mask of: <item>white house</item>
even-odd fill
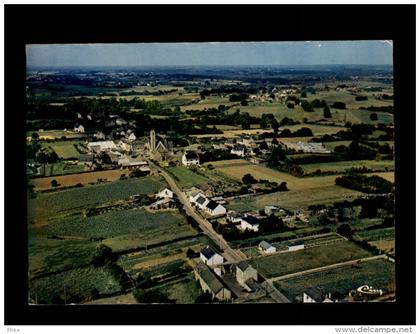
[[[173,193],[170,189],[166,188],[164,188],[164,189],[158,192],[156,196],[158,198],[173,198]]]
[[[210,266],[213,266],[223,264],[224,260],[223,256],[222,256],[215,251],[209,246],[205,246],[200,252],[200,259],[206,264]]]
[[[240,223],[243,216],[243,215],[234,211],[229,211],[226,216],[226,220],[231,223]]]
[[[211,215],[213,216],[225,214],[226,213],[226,209],[223,206],[212,200],[210,200],[205,207],[205,211]]]
[[[74,128],[74,131],[80,133],[84,133],[85,131],[85,127],[84,129],[83,125],[76,124]]]
[[[267,205],[266,207],[265,205],[264,211],[267,216],[272,215],[270,214],[274,214],[280,211],[279,207],[271,205]]]
[[[288,251],[296,251],[304,249],[305,247],[303,243],[296,243],[294,244],[288,245]]]
[[[259,251],[264,254],[272,254],[276,252],[276,248],[267,242],[265,241],[261,241],[258,246]]]
[[[238,156],[243,157],[245,156],[245,152],[246,148],[244,145],[234,145],[230,152],[230,153]]]
[[[136,139],[136,137],[134,133],[132,133],[128,136],[127,140],[128,138],[128,141],[135,141]]]
[[[186,166],[197,165],[199,165],[199,157],[197,153],[193,151],[186,151],[182,157],[182,164]]]
[[[315,287],[311,287],[311,288],[305,290],[303,294],[303,303],[322,303],[333,302],[329,297],[329,296],[324,295],[321,290]]]
[[[241,224],[237,227],[242,230],[244,230],[243,231],[247,229],[257,232],[259,229],[259,219],[255,217],[250,215],[247,215],[241,218]]]
[[[204,210],[204,209],[209,201],[205,195],[204,195],[200,192],[194,197],[190,197],[190,202],[194,204],[201,209]]]

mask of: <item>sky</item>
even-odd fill
[[[393,42],[386,40],[376,40],[374,41],[318,41],[296,42],[220,42],[198,43],[149,43],[127,44],[47,44],[27,45],[26,49],[27,61],[28,66],[56,67],[61,66],[188,66],[211,65],[317,65],[340,64],[369,64],[380,65],[393,63]]]

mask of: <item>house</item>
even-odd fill
[[[229,211],[226,216],[226,220],[231,223],[240,223],[243,216],[243,215],[234,211]]]
[[[219,300],[219,301],[228,300],[232,299],[232,293],[219,279],[216,274],[213,273],[205,264],[200,262],[195,268],[194,271],[196,279],[198,280],[203,291],[211,294],[213,298]]]
[[[305,247],[303,243],[296,243],[288,245],[288,251],[296,251],[304,249]]]
[[[196,195],[196,196],[192,198],[190,196],[190,202],[194,204],[201,209],[205,210],[204,209],[209,201],[201,192]]]
[[[136,140],[136,137],[134,133],[132,133],[128,136],[127,140],[131,142]]]
[[[215,196],[217,197],[213,197],[210,199],[222,205],[227,203],[223,198],[222,196]]]
[[[92,136],[95,138],[99,140],[104,140],[105,138],[105,134],[103,132],[99,131],[97,132]]]
[[[267,242],[265,241],[261,241],[258,246],[259,251],[264,254],[272,254],[276,252],[276,248]]]
[[[214,195],[213,187],[208,184],[204,183],[200,184],[197,184],[196,187],[197,188],[207,197],[210,197]]]
[[[206,264],[210,266],[214,266],[216,265],[223,264],[224,260],[223,256],[217,253],[214,249],[209,246],[205,246],[200,252],[200,259]]]
[[[244,261],[242,261],[237,264],[236,265],[236,278],[237,282],[247,290],[250,291],[253,289],[247,285],[247,282],[250,283],[252,279],[255,283],[258,279],[258,274],[256,270],[248,263]]]
[[[246,147],[243,145],[234,145],[230,152],[230,153],[238,156],[243,157],[245,156]]]
[[[209,200],[205,208],[205,211],[209,213],[209,214],[213,216],[225,214],[226,213],[226,209],[223,206],[212,200]]]
[[[259,223],[260,223],[259,219],[253,216],[249,215],[245,215],[245,216],[241,218],[241,224],[237,227],[240,229],[244,231],[247,229],[257,232],[259,229]]]
[[[312,287],[307,289],[306,289],[303,294],[303,303],[320,303],[333,302],[329,297],[329,296],[324,295],[320,289],[316,287]]]
[[[280,211],[279,207],[271,205],[267,205],[266,207],[265,205],[264,211],[267,216],[270,216],[271,214],[275,214],[279,212]]]
[[[182,157],[182,164],[186,166],[197,165],[199,165],[199,157],[197,153],[193,151],[186,151]]]
[[[170,189],[166,188],[164,188],[164,189],[158,192],[156,196],[158,198],[173,198],[173,193]]]
[[[84,133],[85,131],[85,129],[83,125],[76,124],[74,128],[74,131],[80,133]]]
[[[151,171],[147,161],[131,158],[130,158],[125,157],[118,160],[118,164],[122,169],[135,170],[139,170],[146,173],[150,173]]]

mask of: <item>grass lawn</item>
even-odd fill
[[[78,159],[78,158],[80,154],[77,150],[75,146],[77,144],[81,142],[79,141],[58,141],[50,143],[46,142],[42,143],[43,148],[44,147],[51,147],[57,154],[60,158],[67,159],[74,158]]]
[[[264,275],[268,278],[276,277],[288,274],[328,265],[357,259],[372,256],[372,254],[365,250],[348,241],[336,242],[332,245],[324,245],[310,248],[300,251],[273,255],[255,259],[251,261],[253,266]]]
[[[388,261],[380,259],[362,263],[356,266],[343,267],[327,271],[305,275],[287,280],[275,282],[274,285],[292,301],[297,297],[302,297],[305,289],[315,286],[321,288],[323,292],[328,293],[339,292],[343,294],[347,294],[351,290],[366,284],[378,289],[383,289],[385,293],[394,289],[395,277],[395,265]]]
[[[168,295],[168,298],[174,300],[176,304],[193,304],[198,296],[202,294],[201,288],[198,282],[196,282],[193,273],[189,273],[188,276],[183,279],[172,284],[168,284],[162,287],[160,290]]]

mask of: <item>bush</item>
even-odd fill
[[[248,173],[249,174],[245,174],[242,179],[242,182],[246,184],[253,184],[257,183],[257,181],[252,175]]]
[[[331,106],[332,108],[339,109],[346,109],[346,104],[342,102],[334,102]]]

